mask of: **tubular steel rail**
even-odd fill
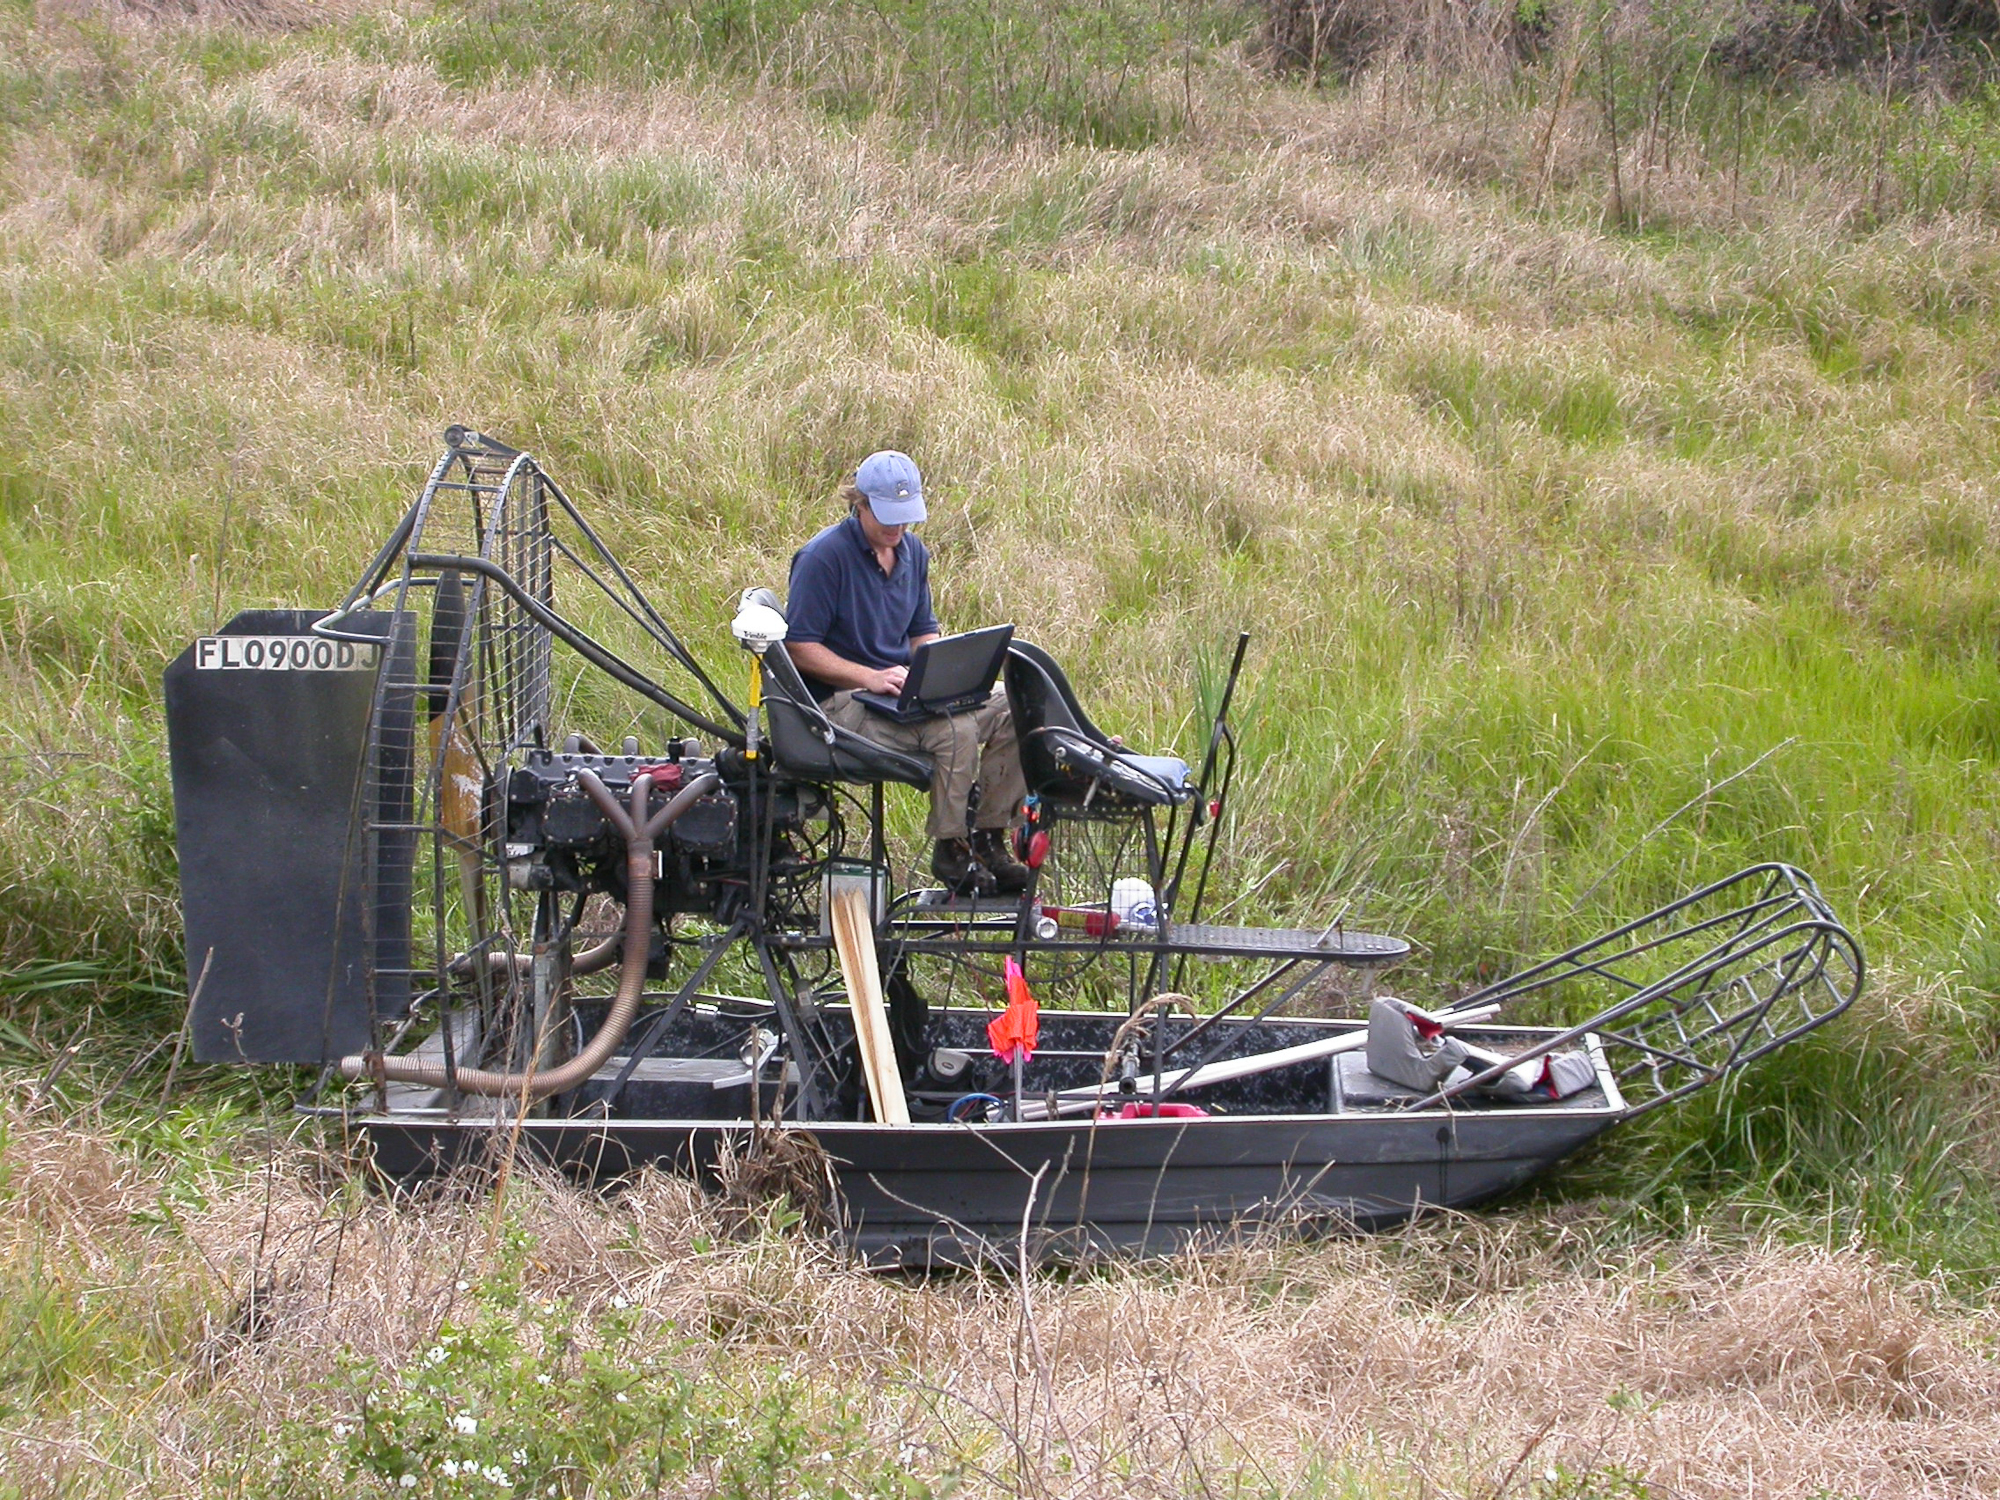
[[[1446,1013],[1545,998],[1572,1010],[1569,989],[1600,995],[1607,984],[1620,993],[1608,1006],[1514,1057],[1412,1103],[1411,1108],[1430,1107],[1494,1080],[1502,1073],[1596,1034],[1635,1116],[1695,1093],[1833,1019],[1851,1005],[1864,983],[1865,963],[1858,942],[1834,915],[1809,876],[1789,864],[1769,863],[1750,867],[1533,967],[1462,997]]]
[[[442,997],[454,969],[469,974],[488,1037],[528,1037],[523,963],[530,937],[510,908],[487,824],[485,790],[510,756],[552,734],[553,644],[562,639],[615,679],[723,742],[741,741],[742,712],[721,693],[575,505],[531,455],[457,424],[417,498],[341,604],[313,627],[321,635],[383,646],[351,834],[370,889],[359,894],[371,958],[367,989],[379,1040],[415,1006]],[[576,573],[706,692],[718,711],[706,715],[618,658],[556,612],[557,571]],[[459,1067],[453,1031],[439,1032],[448,1073]],[[361,630],[387,615],[387,636]],[[415,960],[414,943],[428,949],[428,964]]]

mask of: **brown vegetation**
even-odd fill
[[[1279,71],[1302,71],[1313,77],[1351,78],[1369,67],[1393,61],[1439,64],[1492,63],[1537,52],[1549,35],[1550,9],[1545,6],[1528,6],[1507,0],[1266,0],[1259,42],[1266,62]]]
[[[1548,1494],[1981,1496],[2000,1486],[2000,1379],[1994,1314],[1957,1311],[1858,1249],[1691,1238],[1611,1247],[1587,1207],[1555,1219],[1431,1224],[1394,1237],[1303,1245],[1259,1241],[1218,1257],[1102,1272],[1061,1289],[992,1275],[912,1282],[860,1274],[812,1235],[732,1232],[729,1216],[682,1181],[647,1175],[610,1202],[519,1177],[503,1208],[479,1193],[402,1206],[326,1177],[316,1152],[275,1142],[264,1164],[178,1188],[190,1207],[165,1235],[156,1226],[168,1183],[111,1140],[56,1117],[13,1114],[1,1163],[12,1199],[0,1229],[0,1265],[39,1265],[45,1284],[97,1312],[108,1333],[167,1355],[131,1387],[100,1365],[96,1392],[60,1391],[0,1436],[13,1494],[209,1494],[229,1479],[267,1489],[260,1449],[274,1429],[352,1419],[325,1383],[357,1355],[402,1370],[423,1352],[498,1256],[503,1222],[531,1238],[523,1306],[565,1299],[590,1312],[629,1305],[662,1360],[748,1383],[783,1377],[856,1397],[871,1433],[898,1435],[913,1468],[963,1467],[965,1494],[1176,1495],[1297,1486],[1339,1470],[1364,1494]],[[1567,1474],[1612,1488],[1551,1489]]]
[[[367,10],[382,8],[380,0],[36,0],[40,14],[52,18],[86,18],[139,26],[237,26],[251,29],[302,30],[347,19]]]

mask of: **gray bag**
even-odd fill
[[[1579,1050],[1544,1054],[1513,1067],[1477,1088],[1477,1092],[1512,1100],[1561,1100],[1596,1084],[1595,1068],[1588,1055]],[[1506,1055],[1467,1048],[1466,1065],[1479,1072],[1506,1062]]]
[[[1378,997],[1372,1001],[1365,1055],[1369,1072],[1405,1087],[1429,1094],[1455,1071],[1467,1056],[1464,1044],[1441,1034],[1441,1023],[1428,1012],[1394,997]]]

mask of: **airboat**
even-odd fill
[[[1137,753],[1092,722],[1055,658],[1017,637],[1001,668],[1030,789],[1019,839],[1033,882],[1021,896],[967,897],[898,875],[887,789],[927,787],[931,766],[840,729],[823,715],[784,650],[782,601],[748,579],[733,626],[749,685],[740,702],[726,693],[575,503],[530,454],[455,426],[419,494],[345,596],[330,607],[247,611],[188,647],[164,674],[197,1059],[319,1069],[300,1108],[337,1122],[389,1179],[408,1182],[525,1155],[604,1183],[654,1163],[701,1177],[785,1141],[814,1143],[837,1235],[865,1265],[884,1268],[1170,1251],[1269,1225],[1371,1228],[1505,1194],[1618,1125],[1715,1084],[1836,1017],[1861,989],[1863,954],[1805,873],[1777,862],[1742,871],[1430,1013],[1385,996],[1378,976],[1410,952],[1407,940],[1347,926],[1265,929],[1203,920],[1211,869],[1235,788],[1238,749],[1229,716],[1247,636],[1213,679],[1200,759]]]

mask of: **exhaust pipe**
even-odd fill
[[[546,1071],[504,1072],[458,1067],[449,1077],[444,1062],[361,1054],[341,1059],[340,1074],[349,1081],[365,1078],[439,1088],[455,1087],[462,1092],[487,1097],[518,1097],[528,1104],[573,1088],[594,1074],[611,1056],[636,1016],[643,994],[650,943],[654,898],[653,856],[657,838],[696,801],[721,785],[713,772],[697,776],[649,819],[647,811],[652,776],[643,772],[632,780],[629,815],[594,773],[579,770],[578,783],[627,842],[627,900],[620,983],[610,1011],[588,1047],[566,1063]]]

